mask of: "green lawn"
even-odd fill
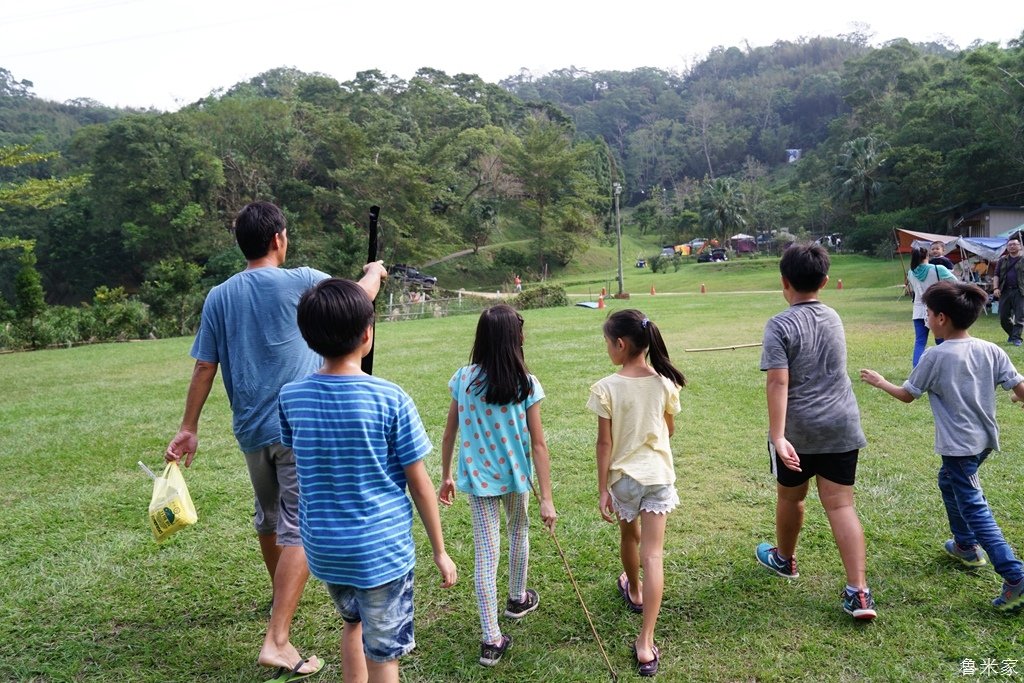
[[[756,543],[773,538],[774,483],[767,469],[764,395],[758,348],[688,354],[683,349],[760,341],[765,320],[783,308],[773,260],[693,265],[662,275],[629,273],[630,302],[608,300],[608,307],[639,307],[661,326],[674,360],[689,378],[673,442],[682,506],[670,516],[665,552],[666,594],[657,635],[665,681],[937,681],[958,679],[962,660],[1024,661],[1024,616],[1000,616],[989,605],[1000,584],[992,570],[962,571],[941,552],[948,531],[935,481],[939,458],[932,452],[933,422],[926,400],[906,406],[858,381],[854,383],[870,445],[862,453],[857,502],[867,538],[869,579],[880,609],[874,624],[856,624],[838,609],[843,571],[823,511],[811,498],[799,552],[801,578],[791,583],[768,574],[752,558]],[[202,419],[200,454],[187,476],[200,520],[162,546],[154,545],[145,519],[151,483],[134,463],[141,459],[155,469],[178,424],[191,367],[186,338],[0,356],[5,395],[0,402],[0,596],[0,681],[258,681],[270,676],[254,664],[267,617],[268,585],[250,525],[251,487],[230,431],[229,412],[219,380]],[[617,597],[617,530],[598,517],[594,463],[595,420],[584,408],[589,384],[612,370],[599,331],[605,312],[575,307],[526,312],[526,358],[548,392],[542,415],[550,444],[560,540],[620,678],[636,679],[628,645],[640,624]],[[405,681],[604,681],[609,677],[558,555],[534,513],[530,582],[541,594],[540,610],[508,628],[516,643],[494,671],[477,665],[479,632],[472,585],[472,542],[467,505],[463,497],[441,515],[450,553],[460,568],[460,584],[441,590],[418,522],[417,649],[401,663]],[[867,365],[900,382],[909,370],[913,338],[909,299],[898,300],[899,264],[840,256],[824,298],[846,321],[851,376]],[[439,444],[448,402],[445,382],[470,353],[475,316],[379,324],[375,371],[403,385],[415,400],[435,444]],[[1001,391],[999,411],[1004,451],[984,465],[982,479],[997,519],[1016,549],[1024,551],[1024,495],[1020,479],[1024,416]],[[293,640],[300,649],[329,661],[321,680],[341,680],[337,646],[341,626],[323,587],[311,581],[296,616]],[[987,315],[974,327],[976,337],[1004,340],[996,318]],[[568,288],[584,296],[596,283],[577,282]],[[440,470],[436,451],[428,461],[435,481]],[[1024,368],[1022,352],[1010,354]]]

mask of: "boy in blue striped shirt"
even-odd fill
[[[446,552],[433,485],[422,460],[433,449],[411,398],[396,384],[363,373],[359,363],[372,347],[374,306],[364,290],[352,281],[330,278],[310,288],[299,301],[297,316],[298,326],[309,347],[325,359],[317,373],[283,386],[279,399],[282,443],[294,449],[300,493],[299,504],[300,533],[311,573],[324,582],[344,622],[342,641],[342,665],[345,680],[399,681],[398,658],[414,649],[412,592],[415,549],[412,533],[412,504],[421,516],[444,587],[455,585],[457,570]]]

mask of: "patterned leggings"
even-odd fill
[[[527,511],[528,493],[509,493],[501,496],[483,497],[468,495],[473,529],[475,553],[475,588],[484,642],[495,643],[501,639],[501,631],[498,624],[497,571],[500,552],[500,504],[505,508],[509,541],[509,596],[519,601],[525,592],[529,550],[529,523]]]

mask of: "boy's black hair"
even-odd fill
[[[312,350],[327,359],[348,355],[360,346],[363,334],[374,321],[374,306],[367,294],[356,282],[338,278],[329,278],[319,282],[304,293],[300,299],[297,311],[297,323],[302,336]]]
[[[918,266],[926,261],[930,257],[929,250],[922,247],[914,247],[911,253],[910,270],[914,270]]]
[[[274,235],[283,232],[287,227],[287,221],[281,209],[272,203],[261,201],[256,201],[245,206],[237,215],[232,228],[236,241],[246,260],[253,260],[261,258],[267,255]]]
[[[820,290],[829,272],[830,264],[830,259],[827,251],[821,245],[814,243],[794,243],[785,249],[779,263],[780,273],[798,293],[812,293]]]
[[[635,309],[625,309],[610,314],[603,326],[603,333],[609,340],[623,339],[627,344],[630,357],[644,353],[655,370],[659,374],[672,380],[677,386],[682,387],[686,385],[684,374],[671,363],[667,349],[661,334],[654,322],[650,320],[641,312]]]
[[[481,372],[474,381],[475,393],[484,395],[484,399],[488,404],[503,405],[526,400],[532,388],[523,354],[523,318],[515,309],[506,304],[499,304],[486,309],[480,314],[470,360],[480,368]]]
[[[935,314],[945,314],[950,320],[955,330],[964,330],[969,328],[978,318],[982,310],[989,300],[986,292],[976,285],[970,283],[947,281],[943,280],[934,284],[927,289],[923,295],[922,299],[927,308]]]

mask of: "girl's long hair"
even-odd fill
[[[500,304],[484,309],[479,319],[470,361],[476,364],[480,371],[473,383],[477,394],[482,394],[488,404],[502,405],[524,401],[529,395],[532,387],[523,354],[523,319],[515,309],[505,304]]]
[[[627,342],[631,357],[644,353],[651,365],[657,373],[673,381],[677,386],[682,387],[686,385],[684,374],[672,364],[664,341],[656,325],[637,309],[625,309],[611,314],[604,323],[603,330],[605,336],[612,340],[621,338]]]
[[[927,261],[929,256],[928,250],[922,247],[916,247],[911,250],[910,270],[914,270],[921,264]]]

